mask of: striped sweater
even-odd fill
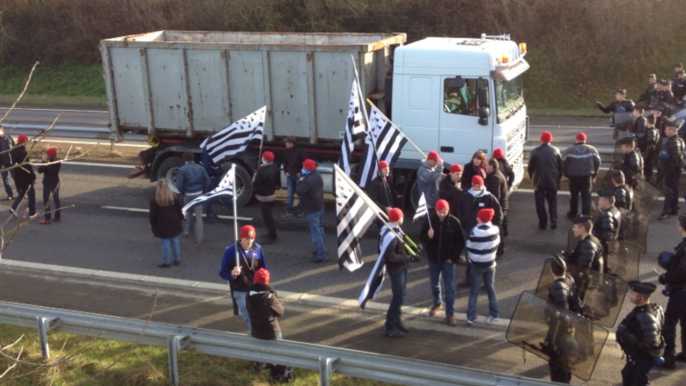
[[[482,268],[487,268],[495,265],[496,253],[500,242],[499,229],[490,222],[479,224],[473,228],[466,244],[469,261],[477,267]]]

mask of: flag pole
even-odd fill
[[[408,136],[403,133],[410,144],[425,158],[427,158],[427,155],[411,140]],[[377,111],[382,115],[390,122],[392,122],[390,119],[377,108]],[[375,106],[373,102],[369,99],[367,97],[367,102],[371,105]],[[394,125],[397,129],[401,132],[400,128]]]
[[[230,173],[232,173],[233,185],[233,195],[232,199],[233,205],[234,230],[234,235],[236,242],[235,249],[236,267],[240,267],[239,258],[239,254],[238,249],[240,245],[240,241],[238,238],[237,201],[237,189],[235,169],[235,164],[232,164],[231,168]]]

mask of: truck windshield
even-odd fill
[[[523,91],[521,77],[518,77],[509,81],[501,80],[495,80],[495,89],[497,108],[497,115],[500,120],[505,120],[516,113],[524,103]]]

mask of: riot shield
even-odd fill
[[[592,321],[606,327],[614,327],[622,307],[628,286],[627,282],[616,276],[604,274],[586,269],[581,269],[573,265],[567,265],[567,274],[573,278],[576,284],[579,297],[583,305],[582,315]],[[545,299],[549,299],[549,291],[555,279],[550,270],[552,259],[548,259],[544,265],[536,290],[536,295]]]
[[[634,119],[632,111],[627,112],[617,112],[613,114],[614,128],[613,139],[621,139],[627,136],[631,135],[629,131],[633,125]]]
[[[608,240],[608,254],[605,263],[606,273],[616,275],[626,281],[638,280],[639,276],[639,269],[641,249],[639,245],[634,244],[630,242],[618,240]]]
[[[637,184],[634,190],[634,194],[633,209],[639,213],[646,215],[649,215],[652,208],[660,195],[660,191],[642,178],[637,180]]]
[[[647,253],[647,236],[649,216],[633,210],[631,211],[619,208],[621,215],[621,223],[618,240],[628,242],[638,245],[642,253]]]
[[[506,338],[509,342],[526,350],[537,356],[569,371],[574,375],[586,381],[590,380],[600,354],[609,334],[608,330],[600,326],[596,326],[590,321],[569,311],[557,307],[530,292],[522,292],[507,331]]]

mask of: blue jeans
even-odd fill
[[[441,276],[443,277],[443,282],[445,289],[445,304],[446,315],[450,315],[454,314],[455,289],[454,278],[454,263],[437,263],[429,259],[428,261],[429,276],[434,305],[438,305],[442,304],[442,294],[440,282]]]
[[[59,188],[43,185],[43,203],[45,212],[44,217],[47,220],[51,220],[51,214],[50,203],[51,195],[55,205],[55,214],[54,219],[61,219],[60,207],[61,209],[61,204],[59,196]]]
[[[247,292],[238,291],[234,291],[233,296],[237,306],[239,314],[248,326],[250,336],[252,332],[250,317],[246,307],[246,302]]]
[[[1,172],[2,179],[7,196],[12,198],[13,194],[12,188],[10,184],[9,177],[11,175],[13,175],[13,169],[9,170],[6,170]],[[1,167],[3,168],[7,168],[13,165],[8,161],[9,162],[2,163]]]
[[[18,193],[11,207],[12,209],[16,210],[24,198],[25,193],[28,201],[29,215],[30,216],[36,215],[35,200],[35,192],[33,184],[30,184],[28,188],[28,192],[26,192],[17,188]]]
[[[227,207],[230,213],[233,213],[233,204],[231,199],[229,198],[230,196],[223,195],[216,198],[219,200]],[[212,208],[212,202],[215,200],[207,200],[203,205],[204,213],[209,216],[213,213]],[[210,182],[209,191],[213,190],[218,186],[221,181],[221,177],[214,177],[210,178]]]
[[[286,207],[285,209],[286,213],[293,213],[293,204],[296,187],[300,177],[296,174],[297,175],[290,175],[286,177],[287,187],[287,196]],[[298,196],[298,201],[297,212],[303,212],[302,200]]]
[[[179,236],[169,238],[161,238],[162,259],[164,264],[170,264],[170,248],[173,253],[175,263],[176,262],[180,261],[180,249]]]
[[[392,298],[387,313],[385,328],[387,330],[392,330],[398,327],[398,326],[401,321],[401,307],[403,303],[406,292],[407,273],[407,269],[403,269],[393,273],[388,273],[391,282]]]
[[[471,287],[469,297],[467,319],[473,321],[476,317],[476,305],[480,286],[483,278],[488,294],[489,304],[489,313],[494,318],[499,318],[499,306],[494,287],[494,280],[496,267],[484,268],[477,267],[474,263],[471,266]]]
[[[325,235],[323,226],[323,222],[324,210],[316,212],[307,214],[307,217],[310,229],[311,235],[312,240],[317,250],[317,259],[323,260],[327,258],[326,251]]]

